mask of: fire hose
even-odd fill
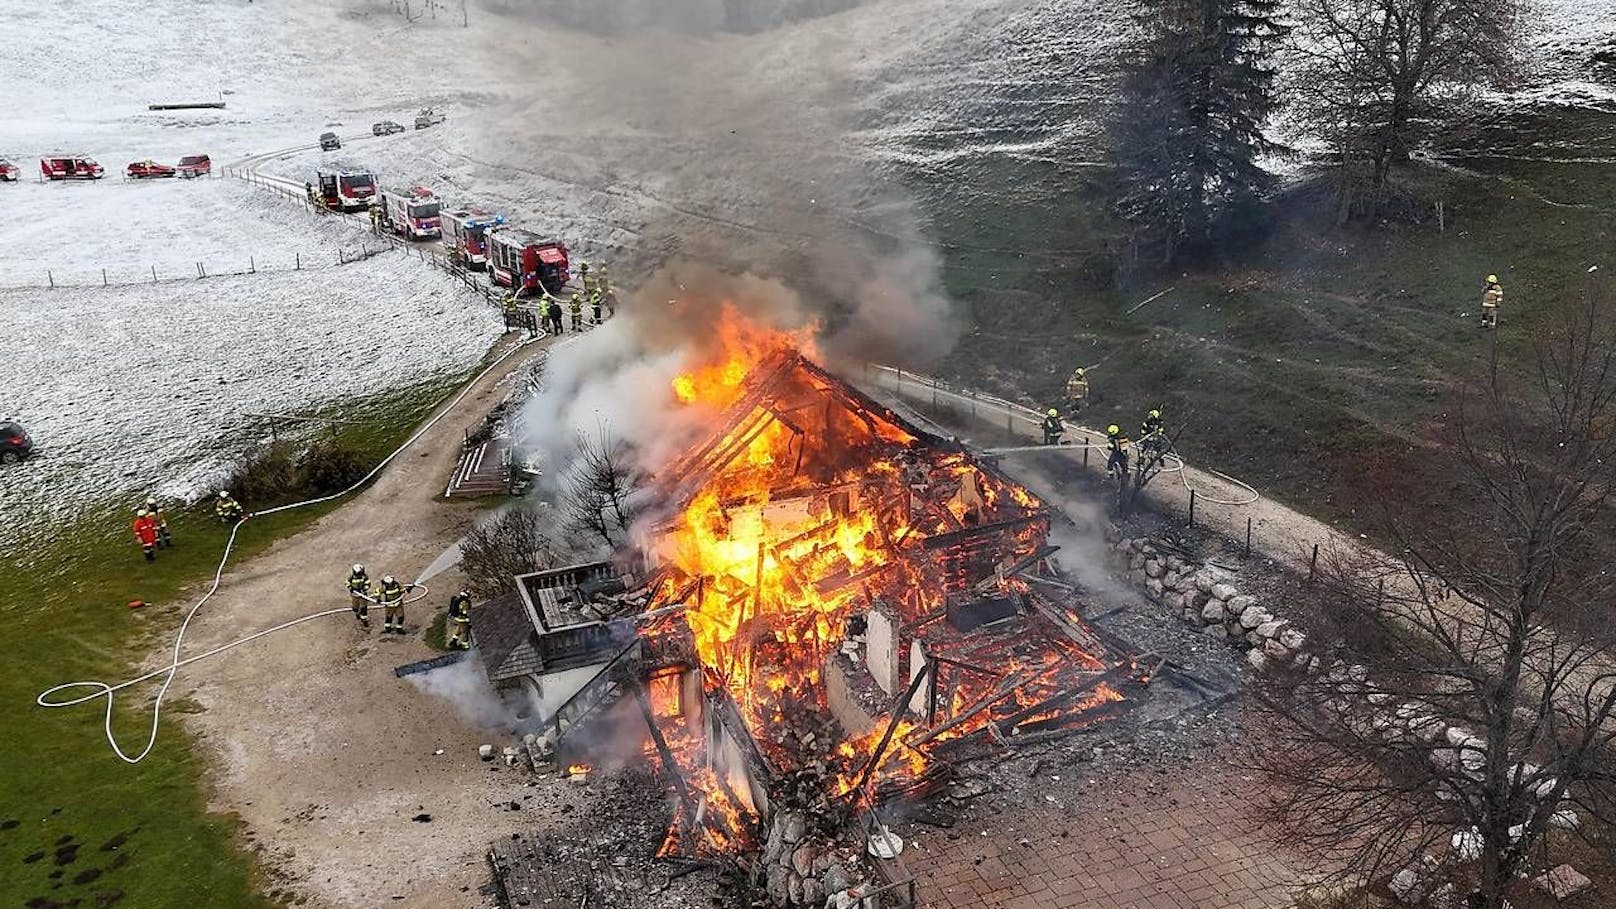
[[[162,705],[179,669],[183,666],[224,652],[271,634],[317,619],[352,613],[349,607],[321,611],[262,630],[199,654],[181,659],[180,654],[190,623],[221,586],[223,573],[242,527],[252,518],[326,503],[349,495],[367,485],[391,462],[416,442],[467,396],[481,380],[526,346],[548,336],[542,333],[518,343],[493,361],[432,417],[360,479],[341,491],[308,500],[277,506],[248,514],[234,523],[209,588],[190,609],[175,636],[171,657],[166,665],[143,675],[113,684],[97,680],[72,681],[53,686],[36,696],[38,706],[46,708],[70,707],[105,697],[104,731],[108,744],[119,759],[129,764],[137,764],[147,756],[155,745],[160,723]],[[159,676],[164,679],[153,703],[148,739],[138,753],[131,756],[120,747],[112,727],[116,692]],[[407,586],[421,590],[420,594],[405,600],[405,604],[423,599],[429,591],[417,582]],[[87,693],[60,699],[52,698],[60,693],[90,688]]]

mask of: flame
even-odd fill
[[[818,359],[814,339],[818,329],[817,322],[793,331],[774,329],[745,317],[731,301],[722,304],[703,362],[674,378],[672,386],[678,400],[686,405],[699,404],[721,411],[739,397],[741,387],[754,366],[772,353],[789,348],[802,352],[811,359]]]
[[[588,763],[576,763],[566,767],[566,775],[571,776],[588,774],[592,768]]]

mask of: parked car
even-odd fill
[[[153,161],[149,159],[130,163],[126,169],[126,176],[130,179],[146,179],[175,177],[177,172],[175,167]]]
[[[66,180],[92,180],[104,178],[104,168],[86,155],[49,155],[40,159],[41,175],[43,179],[55,181]]]
[[[404,132],[406,128],[401,124],[388,120],[384,120],[373,125],[373,135],[378,136],[382,136]]]
[[[179,178],[194,178],[206,176],[211,173],[211,159],[208,154],[183,156],[180,160],[177,168]]]
[[[444,122],[446,118],[444,114],[431,108],[423,108],[414,120],[414,129],[419,130]]]
[[[324,151],[335,150],[341,148],[341,142],[338,136],[333,132],[326,132],[321,134],[319,141],[320,149]]]
[[[0,158],[0,182],[17,182],[20,178],[20,169],[14,164],[4,158]]]
[[[26,458],[32,453],[33,443],[25,429],[16,422],[0,421],[0,464],[14,464]]]

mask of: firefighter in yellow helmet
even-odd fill
[[[447,617],[447,647],[452,650],[465,650],[470,648],[470,634],[471,618],[469,612],[471,601],[469,591],[462,589],[450,599]]]
[[[1056,408],[1050,408],[1042,422],[1043,438],[1043,445],[1058,445],[1064,432],[1064,425]]]
[[[1141,424],[1141,438],[1139,444],[1141,451],[1160,451],[1165,449],[1166,443],[1162,414],[1159,409],[1150,409]]]
[[[384,608],[384,633],[406,634],[405,628],[403,608],[407,585],[400,584],[393,576],[389,575],[382,580],[377,599]]]
[[[1110,424],[1106,429],[1108,449],[1107,471],[1126,477],[1129,468],[1128,439],[1122,435],[1120,427],[1116,424]]]
[[[1503,299],[1503,292],[1495,274],[1489,274],[1486,279],[1482,302],[1481,327],[1488,329],[1496,328],[1498,311]]]
[[[1077,414],[1086,403],[1089,395],[1089,381],[1084,367],[1078,366],[1068,380],[1066,387],[1067,406],[1069,411]]]

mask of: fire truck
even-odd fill
[[[487,260],[487,232],[506,223],[504,217],[479,209],[458,209],[444,214],[442,218],[442,229],[443,245],[449,257],[471,269],[480,270],[485,267]]]
[[[546,239],[530,231],[512,227],[502,227],[486,232],[488,267],[492,283],[496,286],[512,288],[516,295],[541,289],[552,294],[559,293],[569,279],[567,247],[560,241]]]
[[[404,190],[384,189],[379,196],[380,204],[379,214],[381,226],[410,240],[414,240],[440,236],[440,202],[430,189],[417,186]]]
[[[88,180],[101,179],[104,175],[103,167],[90,158],[82,155],[55,155],[41,158],[40,163],[41,177],[46,180]]]
[[[319,172],[317,176],[318,183],[314,188],[316,195],[314,201],[332,210],[347,211],[363,210],[371,204],[376,191],[376,183],[374,175],[367,172],[344,172],[334,173]]]

